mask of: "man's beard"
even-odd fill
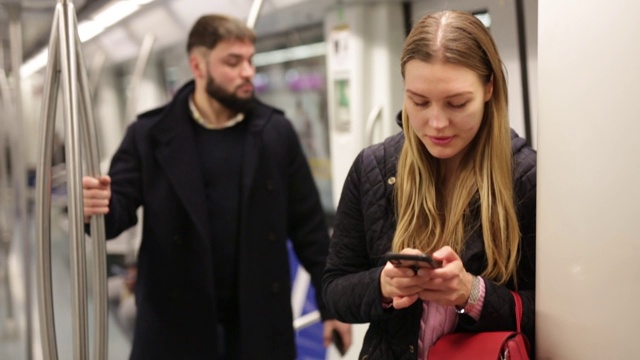
[[[209,96],[217,101],[225,107],[230,110],[241,113],[248,113],[252,109],[254,97],[252,93],[248,98],[241,98],[217,85],[210,74],[208,74],[206,86],[206,91]]]

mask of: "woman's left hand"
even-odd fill
[[[468,301],[471,291],[473,276],[465,270],[462,261],[456,252],[450,246],[444,246],[431,255],[436,260],[442,261],[442,267],[436,269],[422,268],[418,270],[417,276],[422,278],[421,285],[423,289],[419,294],[419,298],[425,301],[429,300],[444,306],[455,306],[464,307]]]

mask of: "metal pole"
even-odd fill
[[[319,312],[320,311],[316,310],[301,316],[294,320],[293,325],[295,331],[299,331],[303,329],[321,321],[321,317]]]
[[[99,176],[99,154],[88,80],[77,31],[77,21],[73,5],[68,1],[60,1],[56,7],[49,46],[50,59],[47,68],[44,92],[45,103],[42,113],[42,137],[40,143],[36,200],[39,252],[39,286],[42,291],[39,298],[44,354],[45,360],[57,360],[57,345],[55,335],[51,273],[50,229],[52,172],[51,157],[58,91],[61,76],[64,97],[66,166],[71,242],[70,246],[73,300],[73,330],[74,358],[80,360],[88,359],[89,346],[87,313],[88,303],[86,293],[86,254],[82,206],[82,179],[81,145],[86,153],[87,166],[92,176]],[[103,215],[92,218],[91,229],[95,243],[94,250],[94,299],[95,305],[94,340],[94,359],[107,360],[107,320],[106,247]]]
[[[368,116],[365,125],[365,146],[373,145],[374,141],[374,133],[375,125],[380,118],[382,111],[382,106],[376,105],[371,111]]]
[[[136,111],[137,103],[137,94],[144,75],[147,64],[155,42],[155,35],[151,33],[147,33],[143,40],[137,60],[135,65],[130,87],[129,88],[128,102],[126,108],[125,122],[129,123],[134,121],[137,110]]]
[[[64,97],[65,128],[66,132],[65,145],[68,177],[67,182],[69,213],[70,224],[69,229],[71,241],[70,254],[71,261],[73,298],[72,305],[74,317],[72,322],[74,345],[74,359],[79,360],[89,359],[88,352],[89,341],[88,337],[87,300],[86,291],[87,287],[86,272],[86,248],[84,240],[84,234],[82,192],[82,186],[81,182],[82,174],[80,143],[79,103],[78,82],[77,77],[78,71],[76,55],[75,29],[72,19],[74,15],[74,8],[72,2],[65,0],[59,0],[63,8],[62,18],[59,23],[61,70],[62,86]]]
[[[96,95],[99,83],[104,67],[106,60],[106,56],[103,51],[99,51],[94,57],[92,63],[89,74],[89,86],[90,94],[95,97]]]
[[[41,113],[41,136],[39,144],[39,155],[36,173],[36,199],[35,204],[36,236],[38,247],[38,299],[40,319],[40,327],[44,360],[58,360],[53,301],[51,255],[51,193],[52,173],[51,158],[60,74],[59,26],[61,5],[57,4],[55,9],[49,46],[49,60],[47,66],[43,94],[43,103]]]
[[[8,11],[10,19],[9,31],[10,37],[10,49],[14,96],[14,133],[12,137],[12,173],[14,181],[14,191],[16,195],[17,212],[20,218],[21,237],[23,242],[25,305],[25,340],[27,359],[33,359],[33,348],[32,291],[31,252],[30,244],[31,240],[27,207],[27,181],[26,174],[27,170],[24,155],[24,133],[22,111],[21,82],[19,71],[23,63],[22,54],[22,36],[21,9],[19,5],[5,7]]]
[[[8,336],[12,337],[17,335],[16,321],[14,311],[12,289],[9,262],[9,255],[13,238],[13,230],[11,226],[10,214],[12,214],[13,202],[9,197],[9,189],[8,168],[6,159],[7,139],[9,124],[5,122],[5,117],[13,118],[13,104],[9,85],[4,68],[0,67],[0,99],[4,116],[0,117],[0,255],[4,271],[7,319],[3,330]],[[3,56],[0,50],[0,57]]]
[[[93,273],[94,315],[94,360],[107,360],[107,343],[108,339],[107,324],[108,309],[106,247],[104,216],[91,216],[91,237],[93,241],[93,259],[94,269]],[[80,47],[81,43],[77,31],[77,20],[74,13],[70,12],[74,23],[69,27],[74,29],[76,49],[76,54],[78,62],[79,87],[81,91],[80,101],[82,114],[80,127],[82,131],[85,157],[89,175],[96,177],[100,176],[100,160],[98,139],[92,107],[92,103],[85,63]]]

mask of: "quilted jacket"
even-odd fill
[[[380,143],[362,150],[354,162],[346,179],[337,211],[335,227],[323,280],[323,295],[329,309],[340,321],[352,323],[370,323],[360,354],[360,359],[416,359],[422,305],[421,300],[404,309],[383,309],[380,285],[380,274],[385,264],[382,255],[389,251],[396,226],[393,203],[393,192],[397,163],[405,138],[401,132]],[[534,344],[535,237],[536,193],[536,153],[512,130],[513,169],[514,191],[521,234],[520,258],[518,265],[518,290],[523,302],[523,330],[532,345]],[[456,331],[469,332],[512,330],[516,328],[513,298],[509,290],[515,288],[512,283],[502,286],[485,279],[486,293],[480,318],[477,322],[467,315],[459,315]],[[470,237],[460,256],[467,271],[474,274],[481,274],[486,261],[481,229],[477,229]]]

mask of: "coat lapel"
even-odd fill
[[[253,183],[257,165],[263,144],[263,135],[262,130],[269,119],[271,115],[271,110],[260,103],[256,101],[253,111],[248,117],[248,121],[250,121],[249,128],[246,139],[243,163],[243,184],[242,199],[243,197],[242,209],[247,209],[247,206],[251,187]]]
[[[181,89],[172,102],[151,131],[152,136],[158,141],[155,150],[156,157],[191,219],[193,219],[201,235],[207,240],[210,236],[210,232],[207,215],[206,197],[202,171],[196,146],[194,133],[190,123],[191,119],[188,108],[188,99],[193,90],[192,82]]]

